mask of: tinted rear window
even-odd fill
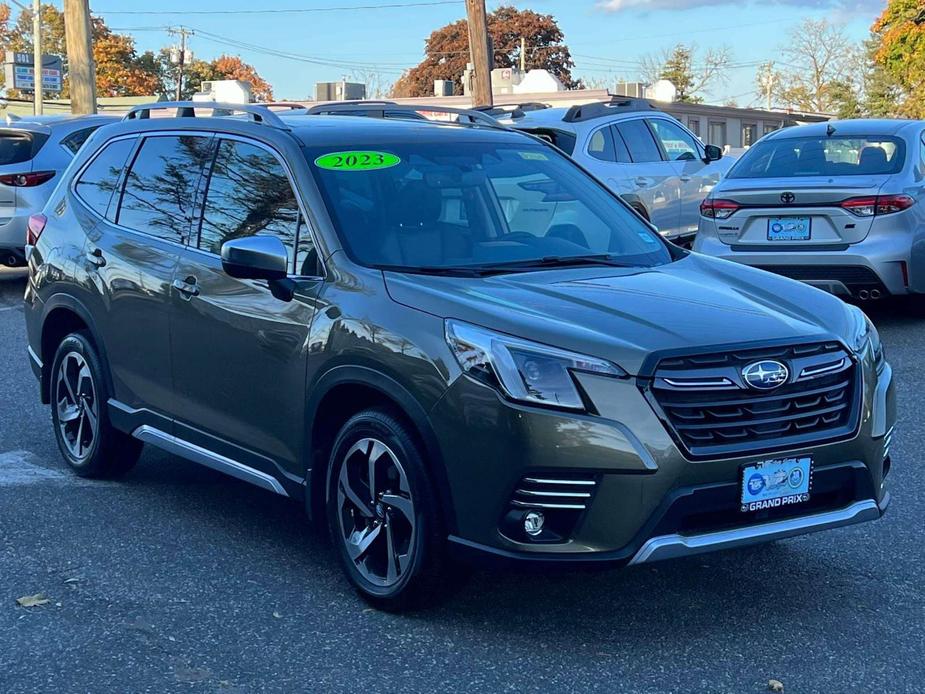
[[[747,178],[864,175],[887,175],[899,172],[902,168],[905,157],[905,148],[902,140],[894,137],[874,136],[825,136],[775,139],[760,141],[746,152],[728,174],[728,178]]]
[[[49,137],[45,133],[9,132],[0,133],[0,166],[23,163],[32,160]]]
[[[102,216],[106,217],[112,196],[118,184],[122,171],[135,143],[135,138],[129,138],[108,143],[82,173],[75,186],[78,196],[92,209]]]

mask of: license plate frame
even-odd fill
[[[811,495],[814,462],[812,456],[801,456],[770,459],[741,465],[739,471],[740,510],[746,513],[785,507],[809,502]]]
[[[797,242],[810,241],[812,237],[812,218],[807,216],[770,217],[767,222],[767,240],[771,242]]]

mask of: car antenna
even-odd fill
[[[834,126],[830,123],[828,123],[826,129],[826,135],[830,137],[836,132],[836,130]]]

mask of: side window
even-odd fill
[[[675,161],[690,161],[700,158],[700,153],[692,137],[677,124],[667,120],[659,119],[653,119],[648,121],[668,160]]]
[[[605,127],[597,130],[591,135],[588,146],[588,154],[594,158],[605,161],[615,161],[613,136],[610,127]]]
[[[259,235],[274,235],[281,239],[289,254],[291,273],[302,275],[317,275],[317,258],[308,229],[301,222],[298,204],[284,167],[272,153],[258,146],[234,140],[222,140],[219,145],[208,186],[198,244],[198,248],[219,255],[223,243],[231,239]]]
[[[80,148],[92,133],[96,130],[98,126],[94,126],[94,127],[82,129],[74,132],[68,135],[61,140],[61,145],[73,155],[77,153]]]
[[[201,172],[209,157],[211,138],[202,136],[157,135],[145,138],[127,176],[118,212],[117,224],[170,241],[182,242],[188,234],[195,204],[195,194]]]
[[[113,194],[117,187],[127,160],[136,142],[135,138],[112,141],[104,146],[75,183],[75,191],[82,201],[101,216],[106,217]],[[112,220],[114,214],[107,217]]]
[[[662,156],[660,150],[644,120],[643,119],[625,121],[614,126],[621,136],[631,156],[633,162],[640,163],[662,161]]]

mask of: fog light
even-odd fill
[[[534,537],[539,535],[542,533],[545,520],[543,513],[536,511],[529,511],[524,516],[523,525],[524,523],[524,530],[529,536]]]

